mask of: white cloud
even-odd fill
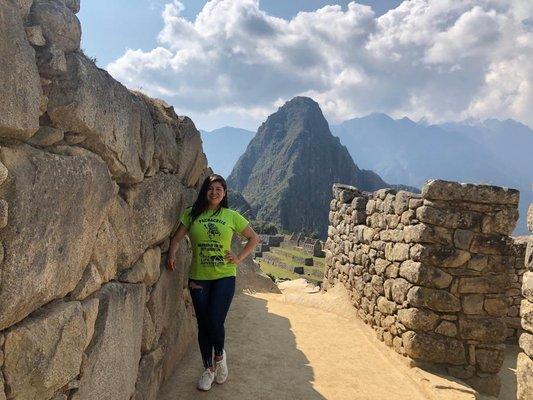
[[[260,9],[259,0],[211,0],[192,22],[182,17],[183,5],[175,0],[166,4],[162,14],[164,26],[158,37],[160,46],[150,51],[130,50],[108,66],[110,73],[129,87],[139,88],[154,96],[163,97],[182,113],[192,116],[200,126],[216,124],[215,117],[228,122],[234,114],[237,120],[253,121],[257,124],[278,106],[281,99],[287,100],[297,95],[310,95],[320,103],[327,117],[333,122],[376,111],[414,118],[426,117],[434,122],[469,117],[485,117],[515,118],[533,126],[533,66],[533,7],[529,0],[410,0],[378,18],[369,7],[351,2],[347,8],[328,6],[313,12],[301,12],[290,20],[273,17]]]

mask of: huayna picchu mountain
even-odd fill
[[[332,184],[338,182],[355,186],[363,190],[371,191],[388,186],[375,172],[358,169],[345,146],[341,145],[339,139],[333,136],[318,104],[308,97],[296,97],[284,104],[262,124],[248,146],[244,154],[240,157],[228,179],[229,187],[243,194],[257,213],[257,218],[274,223],[286,230],[314,232],[323,238],[326,234]]]

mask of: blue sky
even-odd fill
[[[533,2],[529,0],[392,0],[388,1],[306,0],[214,0],[207,1],[179,0],[86,0],[78,16],[82,24],[82,48],[115,78],[128,87],[165,100],[174,106],[178,114],[190,116],[200,128],[210,130],[227,125],[255,130],[266,117],[286,101],[297,95],[309,96],[318,101],[327,119],[334,123],[375,112],[384,112],[396,118],[408,117],[437,123],[467,119],[512,118],[533,127]]]

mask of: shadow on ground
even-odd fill
[[[196,342],[193,345],[174,373],[161,388],[158,400],[196,399],[200,398],[225,400],[232,399],[290,400],[294,399],[321,400],[326,399],[314,389],[311,383],[314,379],[313,369],[309,365],[309,359],[298,349],[289,319],[268,312],[266,300],[246,295],[239,295],[237,307],[232,306],[226,324],[226,346],[230,376],[224,385],[214,385],[209,392],[201,393],[196,388],[196,382],[202,371],[201,360]],[[269,326],[268,331],[261,327]]]

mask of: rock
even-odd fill
[[[436,333],[446,336],[451,337],[456,337],[457,335],[457,326],[452,322],[446,321],[442,321],[439,325],[435,330]]]
[[[449,209],[442,209],[424,205],[424,206],[417,208],[416,212],[416,216],[419,221],[433,225],[453,229],[470,229],[481,225],[481,214],[464,211],[457,211]]]
[[[41,126],[37,132],[28,142],[37,146],[50,146],[62,140],[64,136],[64,134],[62,130],[49,126]]]
[[[181,165],[180,154],[176,140],[176,135],[170,125],[160,123],[155,126],[154,134],[155,144],[153,160],[158,162],[160,169],[166,168],[173,173],[177,171],[180,163]]]
[[[10,220],[8,226],[0,231],[0,240],[5,250],[5,259],[0,268],[2,272],[2,284],[0,288],[0,330],[21,320],[34,310],[54,299],[63,297],[76,287],[89,260],[96,233],[107,211],[112,195],[113,185],[106,167],[98,157],[83,149],[57,148],[63,154],[52,154],[24,145],[15,145],[11,147],[3,146],[0,151],[0,158],[9,171],[9,177],[0,188],[0,198],[6,199],[10,205]]]
[[[409,246],[408,244],[400,243],[395,243],[391,254],[391,261],[403,261],[408,259],[409,257]]]
[[[532,398],[533,394],[533,381],[531,378],[533,375],[533,360],[524,353],[518,354],[516,373],[517,373],[517,400],[527,400]]]
[[[467,230],[461,229],[457,229],[454,233],[453,240],[455,247],[456,247],[463,250],[469,250],[474,234],[474,232]]]
[[[37,25],[41,26],[43,35],[47,42],[56,46],[64,52],[73,52],[80,49],[81,31],[81,26],[79,20],[71,10],[65,6],[65,2],[61,0],[34,0],[29,17],[33,25]]]
[[[47,43],[43,35],[42,31],[41,26],[37,25],[34,26],[28,26],[24,28],[25,30],[26,36],[30,44],[31,44],[35,46],[43,46]]]
[[[523,276],[522,281],[522,294],[528,301],[533,302],[533,272],[531,271],[526,271]]]
[[[152,350],[155,342],[156,337],[155,326],[153,320],[147,307],[144,308],[143,323],[143,329],[141,347],[141,352],[146,353]]]
[[[523,328],[531,333],[533,333],[533,303],[530,302],[524,299],[521,303],[520,312],[521,320],[521,324]]]
[[[516,225],[516,223],[519,217],[518,209],[514,208],[505,208],[501,210],[490,214],[483,217],[482,224],[482,232],[492,234],[511,235]]]
[[[394,313],[396,309],[396,304],[393,302],[388,300],[384,297],[379,297],[377,303],[377,307],[381,313],[389,315],[395,314]]]
[[[506,337],[506,323],[500,318],[489,318],[485,317],[473,318],[464,317],[459,319],[459,334],[462,339],[471,340],[475,340],[484,343],[493,343],[498,344],[503,342]]]
[[[461,295],[463,311],[465,314],[484,315],[483,307],[484,303],[484,298],[485,298],[483,294],[470,294],[462,296]]]
[[[476,233],[473,238],[470,249],[470,251],[474,253],[491,254],[499,255],[502,254],[509,254],[511,250],[512,243],[512,239],[510,237],[497,234],[486,234]]]
[[[476,364],[480,371],[495,374],[499,372],[503,364],[504,358],[504,351],[500,349],[489,349],[477,348],[475,352]]]
[[[402,334],[402,339],[405,350],[405,354],[413,359],[438,363],[443,363],[455,365],[466,364],[466,359],[465,350],[461,341],[451,338],[431,334],[409,331]]]
[[[0,77],[0,91],[2,95],[0,99],[0,137],[7,137],[22,140],[30,138],[39,128],[40,106],[42,92],[39,75],[35,61],[35,52],[27,41],[19,11],[11,2],[1,1],[0,6],[0,56]]]
[[[162,380],[162,362],[164,355],[162,349],[158,348],[152,352],[143,356],[140,363],[138,376],[136,386],[137,389],[135,394],[132,398],[132,400],[156,400],[157,398],[159,386]]]
[[[159,279],[160,273],[161,252],[158,246],[157,248],[147,250],[140,259],[136,262],[132,268],[126,271],[120,276],[119,280],[123,282],[134,283],[144,282],[145,285],[150,286],[154,284]]]
[[[529,333],[525,332],[520,335],[519,340],[519,345],[522,349],[529,357],[533,357],[533,335]]]
[[[20,12],[20,15],[24,21],[27,17],[30,11],[31,7],[33,3],[33,0],[14,0],[13,2],[18,8]]]
[[[117,270],[117,265],[116,263],[118,255],[118,239],[108,219],[105,219],[98,231],[95,240],[94,250],[91,256],[91,262],[97,268],[103,283],[108,282],[116,276]]]
[[[436,245],[423,245],[417,244],[411,248],[410,253],[411,260],[428,263],[443,268],[457,268],[463,265],[469,261],[472,255],[469,252],[452,247]]]
[[[394,279],[391,288],[391,297],[396,303],[401,304],[406,300],[408,291],[413,285],[404,279],[400,278],[396,278],[398,279]]]
[[[52,304],[40,310],[38,314],[27,319],[7,332],[4,345],[5,351],[4,373],[6,382],[10,389],[10,398],[25,399],[50,398],[58,390],[79,374],[86,337],[86,329],[82,314],[82,308],[79,302]]]
[[[107,164],[114,178],[120,183],[133,183],[140,182],[144,176],[141,160],[149,163],[153,149],[154,138],[150,114],[145,103],[129,91],[104,71],[99,69],[90,61],[81,54],[73,53],[67,55],[68,74],[54,79],[49,96],[48,113],[54,125],[66,131],[70,131],[85,135],[84,146],[102,157]]]
[[[98,297],[100,301],[98,316],[92,341],[86,351],[87,357],[83,363],[79,389],[72,396],[73,400],[109,399],[124,400],[129,400],[134,393],[141,354],[142,319],[137,316],[142,315],[145,303],[145,288],[141,285],[122,284],[113,282],[104,285],[98,293]]]
[[[5,392],[5,388],[3,374],[0,373],[0,400],[6,400]]]
[[[460,183],[441,180],[431,180],[422,187],[422,197],[426,199],[438,200],[457,201],[461,202],[465,201],[477,203],[502,204],[518,205],[519,199],[519,191],[515,189],[511,189],[487,185],[477,185]]]
[[[43,48],[39,48],[37,52],[37,63],[39,71],[41,75],[48,78],[52,78],[60,76],[65,74],[68,70],[67,63],[64,51],[57,47],[57,46],[53,44]]]
[[[408,291],[407,300],[410,305],[416,307],[426,307],[434,311],[447,312],[455,312],[461,310],[460,300],[456,297],[448,292],[443,290],[425,288],[419,286],[415,286]]]
[[[462,277],[459,279],[458,292],[461,293],[497,293],[495,294],[504,293],[509,283],[507,274],[501,274],[499,275],[491,275],[476,277]]]
[[[362,193],[356,187],[348,185],[337,183],[333,183],[332,190],[334,198],[338,200],[343,204],[347,204],[351,202],[355,197],[361,197]]]
[[[527,224],[529,231],[533,232],[533,203],[529,205],[527,216]]]
[[[84,348],[85,350],[89,345],[93,336],[96,319],[98,315],[99,302],[99,298],[95,297],[95,298],[88,299],[82,302],[83,311],[83,315],[87,329],[86,330],[86,342]]]
[[[85,141],[86,140],[86,136],[82,134],[80,134],[73,132],[65,132],[64,136],[64,140],[66,144],[71,145],[76,145],[81,143]]]
[[[90,295],[100,288],[103,282],[97,269],[93,264],[89,263],[75,289],[70,294],[71,298],[75,300],[82,300]]]
[[[5,165],[0,161],[0,185],[2,185],[6,180],[9,174],[7,169]]]
[[[484,304],[484,308],[490,316],[506,316],[508,312],[508,308],[507,299],[504,297],[499,297],[497,298],[486,298]]]
[[[435,313],[426,309],[410,308],[398,310],[398,318],[400,322],[408,328],[417,331],[429,331],[434,329],[440,317]]]
[[[407,260],[402,263],[399,272],[400,276],[404,277],[410,282],[418,285],[437,288],[446,288],[452,283],[452,276],[438,268],[434,267],[418,262]]]
[[[196,192],[192,189],[186,189],[179,181],[175,175],[167,174],[158,174],[153,177],[145,179],[142,183],[132,186],[123,192],[126,200],[116,197],[109,213],[109,220],[117,239],[117,265],[119,270],[128,268],[150,247],[165,240],[170,234],[177,224],[178,216],[183,209],[193,203]]]
[[[80,10],[80,0],[65,0],[65,4],[73,13],[77,14]]]
[[[452,231],[441,227],[428,225],[423,223],[418,224],[405,226],[403,230],[404,234],[404,240],[409,243],[433,243],[450,244],[453,242],[452,235]]]
[[[4,200],[0,198],[0,229],[2,229],[6,227],[8,223],[9,213],[9,207],[8,203]]]

